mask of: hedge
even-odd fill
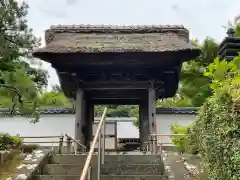
[[[0,150],[7,150],[12,148],[16,148],[20,146],[22,144],[22,140],[19,137],[15,136],[10,136],[9,134],[5,133],[0,133]]]
[[[189,140],[201,154],[204,165],[207,170],[212,180],[236,180],[240,179],[240,57],[236,57],[234,60],[229,62],[225,61],[219,61],[217,58],[213,63],[209,65],[209,68],[205,75],[211,77],[212,81],[211,87],[213,90],[213,96],[209,98],[199,110],[196,120],[190,128],[189,136]]]

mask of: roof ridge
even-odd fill
[[[99,28],[114,27],[118,28],[120,27],[124,28],[133,27],[140,27],[151,28],[149,27],[154,28],[183,28],[185,29],[183,25],[165,25],[155,24],[149,25],[151,24],[147,25],[112,25],[108,24],[110,25],[102,24],[78,24],[66,25],[62,25],[58,24],[60,25],[51,25],[50,27],[51,29],[66,28],[87,28],[85,27],[92,28]]]
[[[151,32],[178,31],[184,32],[188,34],[190,32],[182,25],[92,25],[88,24],[88,25],[81,24],[79,25],[51,25],[47,32],[51,31],[52,32],[60,32],[58,33],[65,32],[146,32],[150,33]]]
[[[88,33],[94,32],[107,33],[111,32],[116,33],[135,33],[156,33],[169,31],[182,32],[186,34],[188,36],[189,31],[182,25],[86,25],[82,24],[80,25],[53,25],[49,27],[51,28],[46,31],[49,32],[60,33],[69,32],[73,33],[71,32],[79,33],[83,32]]]
[[[50,29],[46,30],[45,39],[47,44],[52,41],[55,36],[55,34],[68,33],[73,33],[75,34],[80,33],[89,34],[93,33],[108,34],[135,34],[164,33],[175,33],[183,37],[188,41],[189,39],[189,31],[182,25],[131,25],[86,25],[82,24],[80,25],[54,25],[50,26]]]

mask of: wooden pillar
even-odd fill
[[[148,117],[149,121],[149,133],[151,134],[155,134],[156,132],[156,96],[155,92],[156,93],[154,88],[149,88],[148,93],[148,113],[149,119]],[[152,151],[157,148],[153,146],[151,147],[150,145],[150,150]],[[154,137],[154,141],[155,140],[158,138]],[[156,147],[156,144],[155,145]]]
[[[75,139],[79,141],[81,144],[85,145],[86,142],[85,139],[83,132],[84,124],[85,126],[84,109],[84,93],[83,89],[78,89],[76,93],[76,104],[75,121]],[[80,150],[81,148],[81,146],[77,146],[79,147],[76,149]]]
[[[150,133],[156,133],[156,97],[155,90],[154,88],[150,88],[148,92],[148,100],[149,116],[149,129]]]
[[[93,134],[92,127],[93,127],[94,115],[94,104],[93,104],[91,99],[89,98],[88,97],[86,104],[86,129],[85,133],[86,141],[87,150],[91,149],[90,148],[91,143]]]
[[[148,144],[149,136],[149,124],[148,107],[148,101],[145,99],[143,99],[140,104],[139,107],[139,127],[140,143],[140,147],[141,151],[145,151],[147,150],[146,148]]]

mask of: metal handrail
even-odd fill
[[[57,138],[63,137],[61,136],[19,136],[19,138],[24,139],[40,139],[38,138],[44,139]]]
[[[61,154],[62,152],[63,144],[65,141],[64,142],[64,137],[63,135],[57,136],[22,136],[18,135],[16,136],[23,140],[22,144],[23,146],[27,144],[29,145],[30,144],[37,144],[35,145],[42,144],[52,144],[52,150],[54,153],[54,144],[59,143],[59,148],[58,153]],[[49,141],[25,141],[25,139],[52,139],[55,138],[59,138],[59,141],[53,141],[55,140]]]
[[[74,142],[75,154],[77,154],[76,150],[77,152],[76,148],[76,144],[84,148],[85,152],[87,148],[87,147],[82,144],[78,141],[72,137],[66,134],[65,133],[66,138],[72,140]]]
[[[102,139],[98,137],[101,137],[101,132],[100,134],[102,126],[104,123],[105,118],[107,110],[107,107],[105,107],[100,121],[96,131],[96,133],[94,137],[93,142],[91,145],[90,150],[87,157],[85,164],[80,177],[80,180],[85,180],[87,173],[89,169],[93,154],[98,138],[100,139],[98,140]],[[99,152],[98,154],[99,158],[101,155]],[[100,144],[101,144],[101,142],[97,142]],[[100,149],[97,151],[100,152]],[[100,164],[98,164],[99,167]],[[97,162],[99,163],[101,162]]]
[[[187,134],[150,134],[150,136],[185,136]]]
[[[162,149],[162,144],[168,144],[166,143],[161,143],[163,142],[159,143],[157,141],[157,137],[161,136],[159,137],[165,136],[169,137],[174,136],[184,136],[187,134],[153,134],[155,133],[149,135],[149,140],[147,142],[143,142],[146,143],[146,147],[147,151],[149,149],[149,145],[152,145],[152,153],[156,153],[157,154],[158,149],[158,145],[160,145],[160,149]]]

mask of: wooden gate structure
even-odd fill
[[[182,26],[172,26],[168,25],[164,26],[159,25],[149,26],[113,26],[102,25],[98,26],[86,25],[78,25],[70,26],[59,25],[52,26],[46,31],[45,36],[46,46],[33,52],[34,56],[50,63],[56,70],[58,74],[62,88],[67,97],[76,99],[76,111],[75,138],[89,147],[92,135],[92,126],[94,111],[94,104],[112,104],[139,105],[140,113],[140,142],[143,143],[148,140],[149,134],[156,132],[156,113],[155,100],[174,96],[178,88],[179,77],[182,64],[185,61],[191,60],[199,56],[200,51],[197,47],[193,46],[189,40],[189,31]]]

